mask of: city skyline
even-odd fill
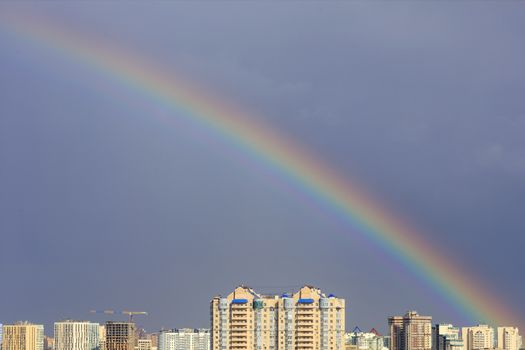
[[[420,315],[417,311],[409,310],[402,316],[391,316],[387,317],[388,333],[382,335],[374,328],[364,333],[359,326],[346,327],[346,300],[332,293],[327,294],[317,287],[305,284],[295,292],[278,294],[261,293],[246,285],[239,285],[226,295],[216,294],[209,302],[209,328],[163,328],[149,332],[136,324],[135,316],[149,316],[143,311],[90,310],[92,314],[100,313],[106,316],[118,314],[129,316],[127,321],[106,321],[102,323],[69,319],[54,321],[52,336],[46,336],[44,325],[28,321],[0,324],[0,350],[523,350],[523,343],[518,327],[510,325],[492,325],[458,326],[448,323],[434,323],[431,315]]]
[[[152,334],[166,332],[207,329],[211,331],[213,324],[208,324],[203,326],[187,325],[164,325],[156,329],[144,329],[140,321],[133,320],[133,315],[148,316],[149,312],[119,311],[109,310],[101,311],[89,310],[90,315],[99,313],[104,315],[96,317],[104,321],[96,320],[92,318],[64,318],[54,319],[51,324],[42,328],[44,336],[50,337],[57,341],[57,334],[61,334],[65,331],[75,334],[79,333],[83,336],[89,333],[85,327],[104,326],[103,330],[92,330],[97,335],[101,333],[101,337],[106,338],[106,324],[113,325],[117,328],[133,324],[133,330],[126,333],[145,332]],[[463,334],[481,329],[492,332],[489,338],[491,342],[503,342],[507,339],[502,335],[508,332],[512,334],[519,332],[516,325],[487,323],[480,322],[469,326],[459,324],[459,328],[449,324],[447,319],[443,320],[433,320],[431,316],[420,316],[417,310],[409,309],[404,316],[386,315],[383,323],[372,326],[371,330],[375,333],[376,329],[384,329],[383,334],[393,334],[392,324],[400,324],[403,328],[410,324],[412,319],[433,326],[442,326],[443,332],[434,333],[434,327],[431,335],[425,327],[424,334],[432,344],[440,342],[439,335],[443,334],[447,336],[458,333],[460,329]],[[267,292],[259,294],[250,287],[244,284],[239,284],[232,293],[227,294],[225,299],[221,294],[214,295],[209,302],[212,309],[218,308],[220,300],[227,300],[228,305],[235,304],[234,300],[246,300],[255,305],[259,300],[279,303],[283,303],[285,298],[294,298],[300,301],[302,293],[319,293],[320,298],[335,298],[332,300],[341,300],[343,313],[346,319],[347,314],[344,307],[345,299],[337,297],[331,292],[328,296],[315,286],[305,284],[295,289],[281,289],[281,292]],[[2,335],[2,326],[40,326],[42,323],[31,320],[16,319],[18,320],[0,320],[0,335]],[[346,326],[343,319],[342,323],[346,334],[351,334],[357,331],[362,332],[359,322]],[[465,350],[473,350],[465,338]],[[253,295],[247,299],[241,299],[239,292],[244,297],[249,294]],[[211,314],[210,319],[216,319],[219,315]],[[52,333],[45,334],[45,329],[54,331]],[[69,347],[73,339],[69,339]],[[84,346],[92,345],[92,341]],[[490,347],[485,345],[480,348]],[[111,317],[107,315],[118,315]],[[400,334],[404,334],[402,329]],[[449,340],[457,338],[448,338]]]
[[[0,3],[1,66],[0,135],[1,282],[9,286],[0,302],[0,323],[20,319],[39,320],[47,326],[57,318],[85,319],[89,309],[142,310],[150,314],[141,320],[147,328],[173,327],[168,322],[200,328],[207,324],[204,300],[232,285],[243,284],[274,293],[306,282],[338,292],[347,302],[346,324],[380,329],[386,316],[414,309],[451,324],[495,323],[522,326],[525,304],[521,266],[525,163],[523,137],[525,108],[520,93],[525,86],[525,49],[520,39],[523,26],[520,3],[446,3],[343,4],[310,2],[299,9],[294,4],[186,3],[75,3],[29,3]]]

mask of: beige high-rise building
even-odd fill
[[[473,327],[463,327],[461,332],[464,345],[464,350],[471,350],[490,349],[494,349],[494,329],[486,325],[480,325]]]
[[[431,316],[420,316],[416,311],[409,311],[403,316],[393,316],[388,319],[390,331],[390,350],[431,350],[432,346],[432,320]]]
[[[211,323],[212,333],[211,342],[213,350],[344,350],[345,314],[345,300],[331,295],[327,296],[318,289],[311,286],[304,286],[297,292],[293,294],[273,295],[263,295],[246,286],[239,286],[225,298],[218,296],[211,299]]]
[[[98,323],[94,323],[87,321],[81,321],[63,320],[65,321],[55,322],[54,327],[54,350],[99,350],[99,332],[100,326]]]
[[[106,336],[105,349],[108,350],[134,350],[135,346],[135,324],[128,322],[118,322],[108,321],[105,325]]]
[[[497,345],[498,349],[507,350],[519,350],[522,345],[522,338],[519,334],[518,328],[514,327],[497,327]]]
[[[43,350],[44,344],[44,329],[43,325],[37,325],[26,322],[20,322],[13,325],[3,325],[3,331],[2,350]]]

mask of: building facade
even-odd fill
[[[137,345],[135,346],[135,350],[152,350],[152,344],[151,339],[138,339],[137,341]]]
[[[106,345],[105,347],[106,341],[106,329],[105,325],[99,325],[99,350],[106,350]]]
[[[54,337],[44,336],[44,350],[54,350]]]
[[[159,334],[158,341],[158,349],[169,350],[210,350],[210,329],[173,329],[175,330],[163,331]]]
[[[464,344],[462,339],[460,335],[460,331],[459,327],[455,327],[450,324],[436,324],[432,329],[432,350],[464,350]]]
[[[345,337],[345,349],[350,350],[388,350],[388,342],[387,337],[382,336],[376,330],[372,330],[369,332],[355,332],[347,333]]]
[[[514,327],[497,327],[497,345],[498,349],[507,350],[517,350],[521,349],[522,345],[522,338],[519,334],[518,328]]]
[[[21,322],[16,324],[3,326],[3,331],[2,350],[43,350],[44,342],[44,329],[43,325],[38,325],[25,322]]]
[[[146,338],[151,340],[151,346],[152,350],[157,350],[158,348],[158,341],[159,333],[151,333],[147,334]]]
[[[54,325],[54,350],[100,350],[99,345],[100,342],[99,337],[99,330],[100,326],[99,324],[86,321],[78,321],[67,320],[63,321],[57,322]]]
[[[403,316],[393,316],[388,319],[390,334],[390,350],[432,350],[432,318],[429,316],[420,316],[416,311],[409,311]]]
[[[469,350],[494,349],[494,329],[486,325],[480,325],[473,327],[462,327],[462,337],[464,344],[464,350]]]
[[[344,350],[345,311],[345,300],[331,295],[327,296],[318,289],[311,286],[304,286],[297,292],[292,294],[272,295],[263,295],[246,286],[240,286],[226,297],[217,296],[211,300],[211,316],[212,334],[211,343],[214,350]]]
[[[108,321],[105,325],[106,338],[105,341],[105,350],[134,350],[135,346],[135,324],[130,322],[118,322]]]

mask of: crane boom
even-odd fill
[[[129,318],[129,322],[133,322],[133,316],[138,315],[148,315],[148,312],[142,311],[133,311],[125,310],[121,311],[109,310],[91,310],[88,312],[98,314],[112,314],[110,315],[118,314],[127,315]]]

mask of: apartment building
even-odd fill
[[[464,350],[464,344],[462,339],[460,335],[460,331],[459,327],[455,327],[450,324],[437,324],[432,327],[432,350]]]
[[[63,320],[65,321],[55,322],[54,327],[54,350],[99,350],[99,342],[100,344],[99,333],[100,326],[98,323],[94,323],[87,321],[83,321]]]
[[[211,313],[212,335],[211,342],[213,350],[344,350],[345,313],[345,300],[331,295],[325,295],[320,289],[310,286],[305,286],[295,293],[276,295],[263,295],[246,286],[239,286],[226,297],[216,296],[211,301]]]
[[[135,350],[152,350],[152,343],[151,339],[138,339],[137,341],[137,345],[135,346]]]
[[[480,325],[472,327],[462,327],[462,337],[464,344],[464,350],[469,350],[494,349],[494,329],[486,325]]]
[[[519,334],[518,328],[514,327],[497,327],[497,345],[498,349],[507,350],[520,350],[522,346],[522,338]]]
[[[210,350],[210,329],[194,329],[184,328],[182,329],[178,329],[163,331],[159,334],[159,350]]]
[[[432,350],[432,320],[431,316],[421,316],[415,311],[409,311],[403,316],[395,316],[389,317],[388,321],[390,330],[390,350]]]
[[[32,324],[28,322],[20,322],[16,324],[3,325],[3,331],[2,350],[43,350],[44,342],[44,326],[40,325]]]
[[[388,337],[383,336],[378,333],[374,328],[370,332],[354,331],[345,335],[345,350],[388,350]]]

